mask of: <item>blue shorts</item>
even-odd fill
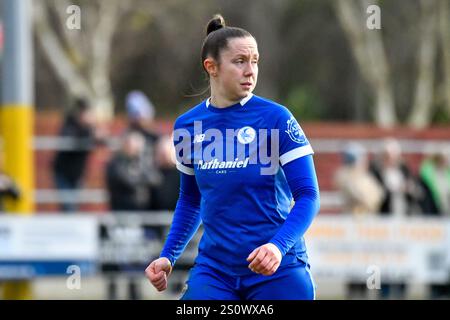
[[[181,300],[315,300],[315,286],[308,265],[300,261],[298,263],[280,267],[272,276],[265,276],[258,274],[252,274],[241,276],[233,276],[222,271],[203,265],[196,264],[191,270],[189,277],[186,283],[185,293],[182,295]]]

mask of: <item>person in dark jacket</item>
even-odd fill
[[[92,114],[87,100],[80,98],[75,101],[72,111],[66,116],[59,135],[68,140],[63,143],[64,149],[61,149],[56,153],[53,164],[54,179],[56,187],[59,191],[73,191],[79,188],[86,165],[88,157],[94,145],[95,139],[95,135]],[[62,211],[73,211],[77,210],[77,205],[69,200],[73,199],[73,194],[67,193],[60,201]]]
[[[110,209],[113,211],[142,211],[146,210],[149,199],[149,185],[151,184],[152,178],[146,170],[143,164],[142,151],[145,147],[145,138],[140,134],[136,132],[127,132],[123,138],[120,150],[114,154],[107,167],[106,175],[108,192],[109,192]]]
[[[380,215],[391,215],[399,217],[409,216],[420,211],[418,203],[419,196],[421,191],[415,177],[407,165],[402,158],[402,153],[400,145],[398,141],[394,139],[385,139],[382,152],[370,162],[370,171],[378,181],[382,187],[384,192],[384,198],[379,209]]]
[[[161,137],[156,145],[155,152],[155,156],[157,167],[158,167],[163,178],[161,184],[154,188],[152,195],[152,208],[155,210],[165,210],[174,211],[175,209],[178,198],[178,192],[180,185],[179,173],[176,168],[175,149],[173,145],[173,139],[171,135],[167,135]]]
[[[146,94],[138,90],[133,90],[127,94],[125,101],[127,114],[127,119],[128,123],[126,132],[136,132],[142,135],[145,140],[145,145],[142,151],[142,164],[145,168],[146,173],[149,180],[149,196],[146,208],[149,210],[157,210],[156,204],[157,200],[158,192],[164,177],[158,166],[156,158],[156,149],[160,139],[160,134],[155,130],[154,125],[155,108]]]

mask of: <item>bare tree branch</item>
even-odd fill
[[[37,37],[45,53],[57,76],[70,94],[74,96],[84,96],[88,97],[92,96],[92,92],[83,79],[67,55],[56,34],[49,24],[48,9],[46,4],[42,1],[34,1],[34,16],[36,27]]]
[[[99,10],[101,14],[99,16],[98,25],[94,28],[91,40],[92,52],[92,63],[89,72],[89,78],[96,96],[95,106],[98,111],[97,115],[102,118],[109,118],[112,116],[113,108],[113,103],[111,87],[109,76],[111,53],[111,42],[119,16],[119,9],[117,1],[101,1]]]
[[[416,81],[416,87],[413,106],[408,121],[411,126],[419,128],[423,128],[431,122],[432,109],[433,105],[433,88],[434,82],[437,44],[436,23],[438,17],[437,12],[437,3],[433,0],[421,0],[421,32],[419,38],[420,47],[417,64],[418,68],[418,75]]]
[[[395,103],[389,75],[389,67],[386,56],[382,39],[379,31],[375,30],[369,30],[366,26],[365,20],[366,14],[365,10],[371,3],[367,1],[363,1],[363,6],[350,0],[339,0],[333,2],[340,23],[348,38],[349,43],[362,75],[369,85],[375,96],[375,122],[379,125],[385,127],[389,127],[397,123],[397,119],[395,113]]]
[[[64,25],[68,16],[66,10],[70,3],[66,1],[48,0],[50,1],[36,1],[35,19],[37,36],[47,57],[60,80],[70,95],[75,96],[85,96],[93,106],[100,121],[110,119],[113,115],[114,108],[110,77],[111,43],[122,12],[128,10],[130,6],[128,3],[120,3],[116,0],[105,1],[101,0],[86,2],[80,2],[82,25],[82,30],[70,30]],[[62,29],[58,35],[49,23],[49,8],[54,10],[59,19]]]

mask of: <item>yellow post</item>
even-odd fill
[[[14,179],[21,192],[21,198],[17,200],[5,200],[5,208],[7,212],[12,212],[20,214],[32,214],[34,211],[34,185],[33,162],[32,130],[33,126],[33,109],[29,106],[10,106],[6,105],[1,107],[0,112],[0,133],[2,140],[4,159],[4,171]]]
[[[33,112],[33,85],[34,81],[33,70],[32,19],[31,11],[32,5],[30,0],[1,0],[2,6],[1,10],[4,33],[4,50],[2,54],[2,104],[0,110],[0,133],[2,140],[5,172],[13,178],[21,192],[20,200],[11,200],[5,204],[6,211],[17,214],[32,214],[34,210],[33,181],[33,148],[32,144]],[[5,282],[3,288],[3,299],[32,299],[31,281],[26,280]]]

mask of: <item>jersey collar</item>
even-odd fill
[[[247,97],[243,98],[239,103],[240,103],[242,107],[243,106],[253,97],[253,93],[250,93]],[[210,104],[210,101],[211,97],[209,97],[206,101],[206,107],[208,108]]]

